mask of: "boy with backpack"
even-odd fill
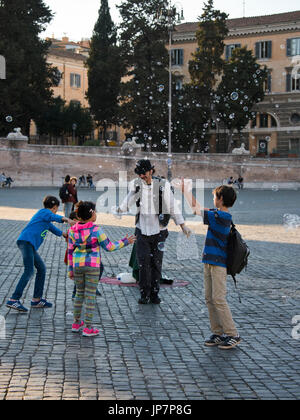
[[[226,298],[227,266],[227,249],[228,241],[231,229],[232,217],[228,209],[233,206],[237,198],[235,190],[232,186],[223,185],[218,187],[213,191],[215,209],[204,209],[192,194],[191,189],[186,188],[183,179],[180,187],[195,214],[202,216],[204,224],[208,224],[208,228],[203,255],[204,271],[205,300],[208,309],[212,334],[210,338],[205,341],[205,345],[210,347],[215,346],[225,350],[233,348],[242,341],[235,326]]]

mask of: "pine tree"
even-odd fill
[[[168,32],[166,10],[166,1],[160,0],[126,0],[119,6],[122,22],[120,26],[121,32],[120,36],[122,52],[127,69],[126,78],[122,83],[121,98],[121,113],[123,126],[132,130],[132,135],[136,136],[146,144],[148,150],[167,150],[168,116],[168,52],[165,46],[168,38]]]
[[[6,58],[6,80],[0,80],[0,133],[5,136],[11,129],[11,125],[21,127],[24,133],[29,134],[30,119],[37,120],[45,103],[51,102],[52,94],[51,87],[58,83],[56,72],[46,61],[47,54],[50,43],[39,38],[40,34],[52,18],[52,13],[42,0],[1,0],[0,7],[0,54]],[[6,116],[12,116],[12,122],[6,122]]]
[[[106,133],[108,126],[118,123],[118,119],[120,84],[124,68],[120,58],[120,51],[117,42],[117,30],[111,18],[109,6],[107,0],[101,0],[101,6],[99,10],[98,20],[95,25],[90,47],[90,55],[87,61],[89,86],[87,95],[92,113],[97,123],[103,130],[103,136],[106,142]]]
[[[252,111],[255,104],[263,100],[264,96],[264,84],[267,78],[268,72],[267,67],[261,67],[257,62],[251,51],[246,48],[238,48],[233,51],[230,61],[224,65],[224,72],[222,80],[217,89],[215,98],[217,115],[218,119],[222,121],[228,130],[227,151],[229,152],[232,147],[232,139],[234,130],[241,131],[254,116]]]
[[[198,18],[199,22],[198,29],[196,33],[197,45],[197,50],[192,54],[192,58],[189,62],[189,70],[191,82],[184,86],[179,98],[176,117],[174,118],[178,122],[174,126],[174,135],[177,139],[177,143],[185,152],[207,152],[207,133],[211,126],[212,112],[213,108],[214,92],[218,77],[222,74],[224,63],[222,56],[224,51],[224,40],[228,32],[226,25],[227,14],[214,9],[213,0],[209,0],[204,6],[202,15]]]
[[[228,29],[226,25],[226,20],[228,15],[218,10],[215,10],[213,0],[208,0],[203,9],[203,13],[199,18],[199,27],[196,33],[197,45],[197,51],[193,54],[193,58],[189,63],[189,71],[191,76],[192,84],[200,87],[204,87],[207,91],[211,92],[217,82],[217,78],[222,72],[224,64],[224,61],[222,57],[225,47],[224,40],[228,33]]]

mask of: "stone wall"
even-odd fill
[[[92,173],[95,181],[104,178],[118,180],[120,171],[127,171],[131,179],[137,159],[147,156],[155,165],[157,174],[167,177],[167,155],[163,153],[146,153],[138,151],[128,156],[124,156],[118,148],[67,146],[48,146],[32,145],[24,141],[0,139],[0,171],[10,175],[15,181],[15,185],[22,186],[59,186],[66,173],[78,177],[82,174]],[[212,183],[222,181],[230,176],[237,177],[242,172],[245,182],[254,183],[268,182],[273,183],[300,183],[300,159],[270,159],[254,158],[248,155],[240,156],[225,154],[177,154],[172,156],[173,162],[172,173],[174,177],[181,177],[200,178]]]

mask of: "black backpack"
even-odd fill
[[[237,292],[236,274],[238,274],[247,266],[250,253],[250,251],[247,245],[233,223],[231,223],[231,228],[228,239],[227,248],[227,274],[231,275],[234,281]],[[241,303],[240,293],[239,299]]]
[[[68,184],[63,184],[59,191],[59,197],[60,197],[62,201],[67,201],[69,197],[68,186]]]

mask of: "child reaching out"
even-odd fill
[[[230,349],[239,344],[241,340],[234,323],[226,298],[227,264],[227,242],[231,227],[232,217],[228,209],[233,206],[236,200],[236,193],[233,187],[224,185],[217,187],[213,192],[215,209],[204,209],[195,198],[192,193],[183,180],[181,182],[173,184],[176,188],[180,188],[195,214],[202,216],[204,224],[208,224],[208,230],[206,238],[202,261],[204,264],[204,275],[205,297],[206,304],[208,309],[212,334],[210,338],[204,342],[206,346],[217,346],[221,349]]]
[[[80,203],[77,209],[77,217],[80,221],[69,230],[68,249],[68,265],[69,277],[74,280],[76,287],[76,294],[74,302],[74,321],[72,328],[72,332],[78,332],[84,327],[83,332],[83,336],[95,336],[99,334],[99,330],[92,327],[93,315],[95,304],[96,291],[99,279],[101,260],[100,246],[110,252],[118,250],[135,242],[135,236],[126,237],[116,242],[111,242],[100,226],[94,224],[97,217],[94,203],[85,201]],[[81,315],[83,303],[85,303],[85,308],[84,323],[81,319]]]
[[[11,298],[7,301],[6,306],[21,312],[28,312],[28,309],[20,303],[20,299],[27,284],[34,273],[34,266],[37,270],[33,298],[31,302],[31,308],[49,308],[53,305],[45,299],[42,298],[43,294],[46,270],[45,264],[37,251],[41,245],[48,231],[58,236],[62,236],[66,237],[66,234],[54,226],[51,222],[75,224],[72,220],[56,214],[57,213],[60,202],[56,197],[50,196],[46,196],[43,201],[44,208],[38,211],[23,230],[20,235],[17,241],[17,245],[22,254],[24,267],[24,271]]]
[[[77,216],[77,214],[76,212],[78,207],[82,202],[82,200],[75,205],[75,208],[76,210],[71,212],[69,218],[74,221],[76,223],[80,221]],[[102,261],[100,263],[100,269],[99,282],[101,278],[104,270],[104,267]],[[68,264],[68,249],[67,247],[65,254],[64,262],[67,266]],[[76,284],[74,284],[72,295],[72,300],[74,300],[76,293]],[[66,241],[68,244],[69,233],[69,229],[66,236]],[[101,294],[97,288],[96,290],[96,294],[97,296],[101,296]]]

